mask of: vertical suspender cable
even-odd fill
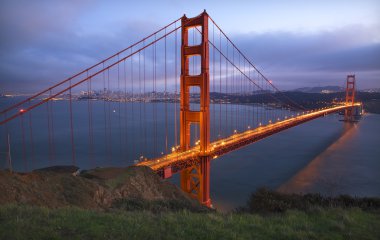
[[[128,103],[127,84],[127,60],[125,60],[123,61],[124,69],[124,101],[125,119],[124,121],[125,125],[125,134],[124,132],[125,144],[124,148],[125,150],[125,156],[128,161],[130,158],[129,154],[128,156],[129,151],[128,138]]]
[[[151,95],[152,101],[152,113],[153,119],[152,124],[152,128],[151,135],[153,131],[153,143],[154,147],[153,150],[153,154],[156,154],[155,138],[154,125],[155,127],[154,118],[154,103],[155,105],[154,98],[154,44],[152,47],[152,78],[152,97]]]
[[[259,107],[259,103],[258,98],[259,88],[255,86],[254,87],[254,93],[253,97],[255,106],[256,116],[256,122],[255,126],[258,126],[259,122],[259,111],[258,113],[259,108],[257,107]],[[256,72],[253,69],[254,73]],[[257,80],[258,81],[259,81],[258,77]]]
[[[108,120],[109,140],[109,156],[111,162],[113,161],[112,156],[112,147],[113,143],[112,138],[112,126],[111,109],[111,97],[110,80],[110,76],[109,69],[107,69],[107,73],[108,91]]]
[[[168,125],[167,106],[167,42],[166,31],[166,27],[165,30],[164,47],[165,52],[164,55],[164,85],[165,109],[165,153],[168,154]]]
[[[175,32],[175,68],[175,92],[174,109],[174,122],[175,130],[174,128],[175,142],[175,149],[176,149],[178,144],[177,133],[177,76],[178,78],[177,73],[177,63],[178,65],[177,60],[178,62],[177,57],[178,55],[177,50],[178,52],[177,45],[177,29]],[[176,27],[176,22],[175,24],[175,29]]]
[[[72,100],[72,95],[71,80],[69,82],[70,86],[69,93],[69,102],[70,126],[70,133],[71,147],[72,163],[75,167],[76,164],[74,139],[73,120]]]
[[[247,105],[246,105],[248,109],[247,108],[248,114],[248,126],[251,127],[253,123],[253,114],[252,109],[253,111],[252,105],[250,103],[251,89],[253,84],[251,82],[247,81],[246,82],[247,87],[246,89],[246,93]],[[251,79],[251,75],[249,67],[249,64],[248,67],[248,71],[249,79]]]
[[[244,115],[243,132],[246,129],[247,125],[247,119],[248,121],[247,116],[248,118],[247,113],[247,106],[244,101],[244,105],[242,106],[244,110]],[[243,98],[241,99],[245,100],[246,96],[246,91],[245,84],[246,86],[245,76],[242,76],[242,86],[243,86],[242,88]],[[244,74],[246,74],[245,63],[244,57],[243,59],[243,70]]]
[[[90,85],[90,81],[91,80],[87,81],[87,105],[88,123],[88,158],[90,166],[93,167],[92,160],[93,162],[92,155],[92,141],[91,143],[92,138],[91,119],[91,106],[90,108],[91,102],[91,92]],[[89,75],[87,70],[86,75],[87,79]]]
[[[221,42],[221,32],[219,32],[219,47],[220,51],[219,62],[219,91],[220,95],[221,95],[222,77],[222,58],[221,51],[222,53]],[[219,124],[218,139],[222,138],[221,137],[221,116],[222,110],[221,105],[221,101],[219,101]]]
[[[51,117],[50,116],[51,126],[52,142],[52,154],[54,161],[56,158],[56,154],[55,141],[54,137],[55,139],[54,123],[53,106],[54,105],[52,101],[48,101],[50,102],[50,106],[49,113]],[[50,97],[52,94],[51,89],[50,91]]]
[[[241,124],[241,105],[238,101],[237,106],[238,110],[238,114],[236,114],[237,128],[235,128],[239,131]],[[241,87],[241,79],[242,75],[241,73],[239,74],[238,72],[237,87],[237,92],[236,97],[238,100],[242,90]],[[240,54],[238,54],[238,70],[241,69],[241,68],[240,63],[241,65],[240,58]],[[239,90],[239,86],[240,84],[240,88]]]
[[[52,145],[51,128],[51,124],[49,110],[49,106],[50,102],[48,102],[50,101],[46,102],[47,121],[48,125],[48,137],[49,145],[48,143],[49,147],[48,146],[49,154],[49,159],[51,165],[52,163],[52,158],[53,160],[52,153]]]
[[[215,36],[214,23],[213,25],[213,34],[212,38],[213,48],[213,61],[212,65],[213,71],[212,70],[213,77],[212,79],[213,91],[216,97],[215,82],[215,49]],[[216,116],[215,110],[216,106],[216,102],[214,100],[213,107],[213,123],[212,121],[213,134],[215,134],[216,133],[215,128]]]
[[[22,137],[22,156],[24,164],[24,169],[26,173],[28,170],[28,166],[26,156],[26,150],[25,133],[24,124],[24,120],[23,113],[20,118],[21,129]]]
[[[106,103],[108,96],[108,90],[106,87],[106,83],[105,72],[104,70],[102,75],[103,81],[103,107],[104,125],[104,131],[105,149],[107,157],[110,163],[109,153],[108,142],[108,135],[107,122],[107,118]],[[103,62],[103,64],[103,70],[105,67]]]
[[[54,130],[53,107],[53,102],[51,101],[49,101],[47,102],[51,104],[49,105],[48,106],[48,113],[50,122],[51,136],[51,149],[52,159],[55,160],[55,147],[54,134]],[[50,89],[50,91],[50,97],[52,94]]]
[[[153,46],[153,95],[154,99],[153,110],[153,115],[154,133],[154,151],[155,155],[158,151],[157,150],[157,128],[156,109],[156,70],[156,42]],[[154,36],[155,40],[157,39],[156,35]]]
[[[234,126],[234,118],[233,116],[237,114],[236,109],[233,109],[237,106],[233,106],[233,103],[231,103],[231,121],[232,131],[233,133],[235,128],[236,130],[236,121]],[[233,66],[232,71],[232,81],[231,94],[231,98],[232,100],[235,96],[235,69]],[[235,59],[234,52],[234,48],[232,48],[232,64],[235,65],[234,61]]]
[[[257,73],[259,78],[259,82],[261,83],[260,98],[261,108],[260,112],[261,122],[259,123],[264,124],[264,115],[263,117],[264,111],[263,112],[264,104],[264,97],[263,99],[264,93],[263,82],[262,77],[258,74],[260,73]]]
[[[89,84],[89,92],[90,100],[89,104],[90,114],[90,128],[91,132],[90,139],[90,144],[91,162],[92,166],[94,166],[95,162],[94,145],[94,140],[93,123],[93,113],[92,100],[91,102],[92,96],[92,78],[91,78],[88,80]]]
[[[32,116],[32,112],[30,110],[29,112],[29,129],[31,150],[31,166],[33,169],[36,162],[35,155],[33,132]],[[30,104],[30,99],[29,101],[29,106]]]
[[[226,133],[227,135],[226,130],[228,126],[228,105],[225,101],[224,103],[225,107],[225,121],[224,126],[226,126],[222,129],[224,129],[224,136]],[[228,93],[228,62],[226,58],[225,65],[226,74],[225,79],[225,93],[223,94],[227,95]],[[228,41],[226,41],[226,55],[228,59]]]
[[[134,73],[133,64],[133,55],[130,57],[131,61],[131,96],[131,123],[133,127],[135,125],[134,116],[134,103],[135,99],[134,90],[134,76],[133,71]],[[135,159],[136,155],[135,156],[136,151],[135,150],[136,144],[137,143],[132,140],[131,143],[132,143],[131,146],[132,147],[131,151],[133,159]],[[131,49],[131,55],[132,53],[132,47]]]
[[[122,135],[121,118],[121,97],[120,80],[120,63],[118,63],[117,66],[117,83],[118,87],[117,94],[118,100],[117,98],[118,104],[118,120],[119,144],[119,158],[123,157],[122,156],[122,148],[123,150],[122,143]],[[120,57],[119,53],[117,56],[118,62],[119,62],[120,58]]]
[[[146,122],[147,124],[146,109],[146,71],[146,66],[145,68],[146,62],[146,53],[144,48],[143,55],[143,92],[144,96],[143,103],[143,111],[144,125],[143,129],[144,133],[143,132],[144,138],[144,151],[145,155],[147,153],[147,149],[146,149],[148,145],[147,142],[147,129]],[[145,41],[143,41],[143,45],[145,48]]]
[[[137,102],[139,106],[139,136],[142,137],[143,137],[142,123],[142,104],[141,99],[142,99],[141,78],[141,52],[139,52],[138,55],[138,60],[139,64],[138,71],[139,92],[138,102]],[[142,160],[141,158],[143,157],[143,149],[142,142],[138,142],[139,154],[139,159]]]

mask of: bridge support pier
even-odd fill
[[[182,151],[187,151],[191,146],[191,133],[190,128],[191,124],[199,124],[199,151],[201,157],[196,165],[181,171],[181,188],[199,201],[207,206],[211,206],[209,192],[210,158],[208,154],[210,147],[210,125],[209,104],[210,100],[209,93],[209,51],[208,28],[208,15],[205,11],[197,17],[189,18],[183,15],[182,22],[181,61],[180,98],[180,146]],[[199,111],[194,111],[190,109],[190,87],[199,87],[200,91],[200,107]],[[200,27],[202,38],[200,45],[189,45],[188,36],[189,29]],[[189,75],[189,59],[195,56],[200,56],[201,72],[199,75]]]
[[[200,158],[199,164],[183,170],[181,172],[181,189],[187,193],[194,198],[198,199],[202,204],[211,207],[211,201],[209,191],[210,193],[210,157],[206,156]]]

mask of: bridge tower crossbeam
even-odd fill
[[[190,148],[191,134],[190,128],[192,124],[199,124],[200,148],[199,160],[197,164],[181,171],[180,176],[181,188],[206,206],[211,206],[211,202],[209,194],[210,168],[210,157],[208,153],[210,146],[210,123],[209,104],[210,100],[209,91],[209,50],[208,27],[208,15],[205,11],[197,17],[192,18],[188,18],[184,15],[181,20],[182,26],[181,57],[180,102],[180,145],[181,151],[186,151]],[[190,108],[190,87],[199,87],[200,91],[200,107],[199,111],[192,111]],[[201,27],[201,44],[190,47],[188,36],[189,29],[198,27]],[[200,56],[201,60],[201,73],[198,75],[189,75],[189,58],[195,56]]]

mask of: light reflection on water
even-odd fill
[[[341,180],[339,176],[341,172],[339,170],[344,162],[345,155],[336,153],[340,151],[345,151],[345,148],[349,145],[349,141],[357,135],[358,127],[356,124],[347,123],[343,123],[344,125],[342,133],[339,139],[333,143],[317,156],[306,166],[293,176],[290,180],[283,184],[278,189],[279,191],[288,193],[301,192],[299,193],[320,192],[329,195],[335,195],[340,193],[340,190],[337,185]],[[328,179],[326,175],[327,172],[334,174],[334,179]]]
[[[264,186],[284,192],[293,193],[299,193],[318,192],[324,195],[348,194],[356,196],[380,196],[380,149],[377,145],[380,141],[380,115],[372,114],[367,114],[358,124],[346,123],[339,121],[341,117],[337,115],[333,115],[312,121],[272,136],[241,150],[230,154],[212,163],[211,184],[211,195],[215,206],[222,210],[229,210],[244,205],[253,191],[258,188]]]
[[[288,181],[281,185],[278,190],[284,192],[301,192],[305,193],[314,192],[318,192],[327,195],[349,194],[359,196],[380,196],[380,152],[377,145],[380,141],[378,132],[380,121],[379,115],[368,115],[358,124],[353,124],[345,123],[341,137],[317,156],[305,167],[301,170]]]
[[[211,196],[214,206],[222,210],[227,210],[244,205],[250,194],[259,187],[265,186],[285,192],[319,192],[326,195],[347,194],[362,196],[380,196],[380,150],[378,146],[380,141],[380,115],[368,114],[357,124],[350,124],[339,121],[342,116],[332,115],[314,120],[264,139],[247,147],[223,156],[212,162],[211,167]],[[114,149],[112,166],[124,166],[133,164],[132,160],[137,158],[138,149],[132,149],[131,140],[137,141],[140,128],[151,131],[153,121],[150,115],[146,116],[147,123],[141,124],[136,116],[129,115],[124,117],[128,124],[127,135],[128,139],[119,143],[119,133],[117,117],[112,124]],[[84,169],[92,166],[88,160],[87,153],[87,128],[83,129],[79,127],[87,124],[86,117],[75,120],[75,139],[77,146],[77,164]],[[48,162],[46,147],[36,147],[36,158],[35,167],[43,167],[52,164],[66,164],[70,156],[70,145],[68,141],[62,143],[62,148],[57,150],[59,154],[54,162]],[[68,122],[66,118],[59,118],[60,114],[68,114],[60,111],[60,105],[66,106],[67,102],[57,102],[55,123],[65,127],[56,129],[56,134],[62,138],[57,141],[69,140]],[[34,114],[35,144],[39,146],[39,139],[46,139],[46,124],[36,120],[46,118],[44,108],[40,108],[41,114]],[[96,150],[100,152],[96,156],[96,166],[107,166],[112,165],[101,151],[104,147],[104,137],[100,135],[95,138]],[[12,141],[14,164],[16,169],[22,169],[22,161],[15,161],[22,158],[19,135],[13,133]],[[94,102],[94,129],[99,132],[105,124],[102,122],[103,102]],[[82,112],[86,112],[87,102],[78,102],[74,108],[77,117]],[[174,130],[173,118],[169,118],[169,130],[173,136]],[[162,104],[157,104],[158,114],[164,113]],[[139,144],[145,148],[151,149],[153,144]],[[0,134],[2,136],[0,140],[1,146],[5,145],[4,134]],[[163,134],[163,127],[158,127],[158,136]],[[178,173],[170,181],[178,183]],[[141,104],[135,103],[135,112],[139,110]],[[14,126],[9,126],[17,130],[20,125],[18,121]],[[173,114],[173,107],[169,105],[169,114]],[[221,122],[219,128],[224,129],[225,122]],[[147,113],[153,107],[147,104]],[[119,154],[118,147],[126,151]],[[5,153],[5,148],[1,147],[1,152]],[[169,147],[174,144],[169,141]],[[137,156],[130,156],[133,152]],[[215,132],[215,126],[211,130]],[[2,162],[1,167],[6,165]]]

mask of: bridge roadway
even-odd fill
[[[335,105],[331,107],[308,112],[280,121],[261,126],[241,133],[236,133],[229,137],[210,143],[210,150],[203,155],[208,156],[214,160],[215,159],[230,152],[248,145],[252,143],[279,132],[325,115],[341,111],[351,107],[360,106],[360,102],[353,105],[344,105],[346,104]],[[163,177],[164,177],[164,170],[168,168],[171,174],[194,165],[199,161],[200,153],[199,146],[195,146],[186,151],[180,151],[173,149],[172,153],[153,159],[146,160],[136,164],[138,166],[147,166],[149,167]]]

